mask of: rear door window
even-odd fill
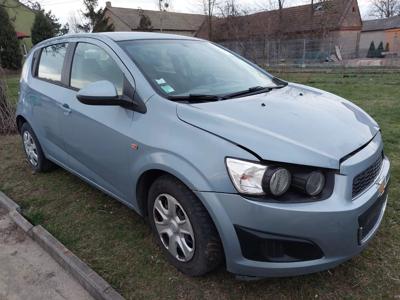
[[[95,45],[87,43],[79,43],[76,48],[73,60],[70,85],[74,88],[81,89],[89,84],[97,81],[106,80],[114,84],[119,95],[122,95],[124,82],[124,74],[117,64],[106,51]]]
[[[43,48],[41,52],[39,63],[37,76],[42,79],[51,81],[56,82],[61,82],[62,71],[67,49],[67,43],[63,43],[61,44],[57,44]]]

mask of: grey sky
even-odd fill
[[[46,10],[51,10],[59,18],[62,23],[67,22],[70,15],[75,13],[81,9],[83,0],[38,0]],[[170,0],[172,6],[172,10],[178,12],[201,13],[202,11],[201,4],[201,0]],[[157,0],[111,0],[113,6],[120,7],[138,8],[139,7],[143,9],[157,9]],[[237,0],[238,3],[244,7],[258,8],[270,1],[266,0]],[[368,17],[368,7],[370,0],[358,0],[362,13],[363,17]],[[304,0],[287,0],[292,5],[301,4],[311,2]],[[98,0],[101,6],[105,5],[106,0]]]

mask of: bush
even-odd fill
[[[4,78],[4,72],[0,67],[0,135],[11,134],[16,133],[15,111],[15,107],[7,97],[7,86],[6,82]]]
[[[375,41],[372,41],[369,48],[367,55],[367,58],[374,58],[376,54],[376,48],[374,42]]]
[[[382,53],[384,52],[384,49],[383,42],[380,42],[380,43],[376,51],[376,56],[374,56],[378,58],[382,58],[384,57]]]
[[[0,5],[0,59],[0,66],[4,68],[17,70],[21,68],[22,55],[21,51],[14,27],[11,23],[7,12],[4,7]]]

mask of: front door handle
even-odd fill
[[[63,108],[64,114],[65,115],[69,115],[71,113],[71,109],[69,105],[65,103],[61,105],[62,110]]]

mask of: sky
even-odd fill
[[[67,22],[71,15],[77,15],[77,12],[81,9],[83,0],[38,0],[46,10],[51,10],[56,17],[63,23]],[[202,13],[202,0],[168,0],[171,4],[171,10],[177,12]],[[133,8],[152,9],[157,9],[157,0],[111,0],[112,6],[121,7]],[[241,6],[259,10],[259,9],[267,4],[270,0],[236,0]],[[363,18],[368,18],[368,7],[371,0],[358,0]],[[310,1],[301,0],[287,0],[292,5],[308,3]],[[106,0],[99,0],[100,6],[104,7]]]

